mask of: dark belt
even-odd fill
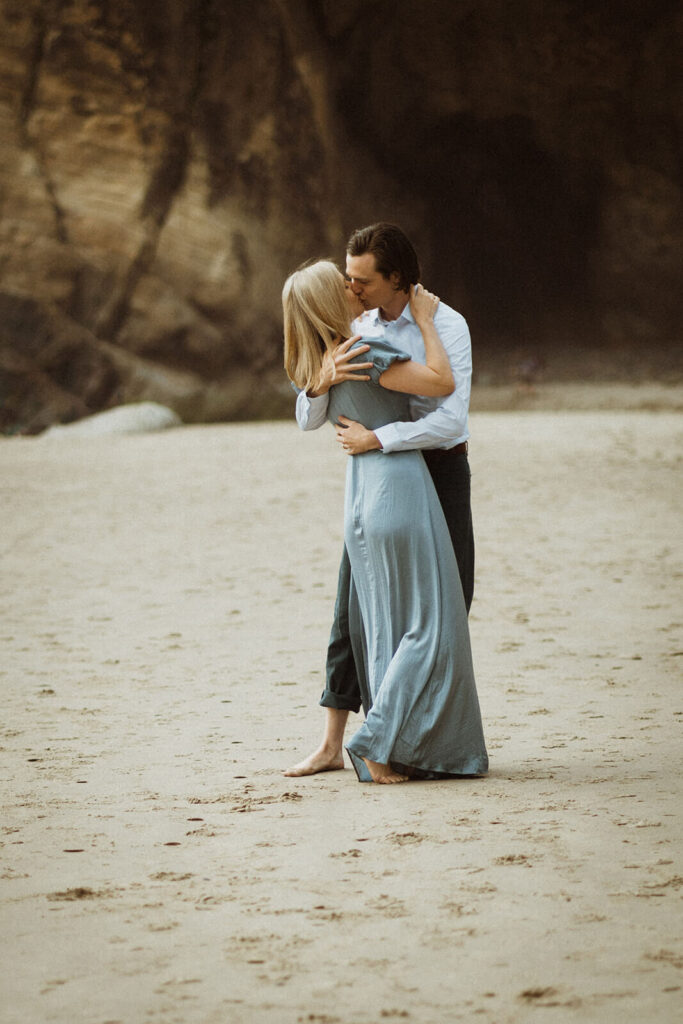
[[[467,454],[468,450],[468,442],[464,441],[455,446],[448,449],[441,448],[429,449],[423,449],[423,455],[431,459],[445,457],[457,454]]]

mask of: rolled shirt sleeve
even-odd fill
[[[308,396],[305,391],[299,391],[297,396],[295,412],[297,423],[303,431],[318,429],[327,421],[327,411],[329,398],[328,394],[312,397]]]

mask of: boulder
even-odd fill
[[[45,431],[41,438],[49,439],[78,438],[96,438],[109,436],[155,432],[182,425],[180,418],[170,409],[157,403],[149,402],[142,402],[116,407],[65,425],[54,425]]]

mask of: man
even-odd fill
[[[441,301],[433,321],[448,355],[455,382],[455,391],[446,398],[411,397],[412,422],[395,422],[372,431],[341,415],[336,434],[345,451],[354,455],[378,448],[389,457],[394,452],[421,448],[444,511],[456,557],[467,611],[472,601],[474,578],[474,544],[470,503],[470,473],[467,455],[468,417],[472,367],[470,334],[464,318]],[[367,313],[353,323],[364,336],[384,336],[388,342],[424,363],[424,343],[409,307],[410,286],[419,282],[420,268],[414,248],[402,230],[393,224],[379,223],[353,232],[346,248],[346,276],[349,286]],[[283,773],[288,776],[299,776],[343,768],[343,738],[349,711],[357,712],[362,706],[358,678],[364,667],[353,663],[347,613],[351,573],[347,554],[344,550],[340,571],[334,618],[327,655],[326,686],[319,704],[327,709],[322,743],[310,756]],[[373,364],[350,361],[368,347],[356,344],[358,335],[338,347],[333,355],[326,353],[317,387],[297,396],[296,417],[302,430],[316,429],[326,422],[329,388],[340,381],[369,379],[362,372]]]

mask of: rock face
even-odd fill
[[[377,219],[394,219],[411,233],[422,257],[425,280],[469,317],[475,337],[494,347],[532,342],[662,345],[678,338],[681,313],[680,119],[683,108],[675,45],[681,34],[680,6],[673,2],[611,4],[522,0],[353,2],[349,0],[119,0],[3,0],[0,12],[0,430],[33,431],[127,401],[157,400],[175,409],[185,421],[275,415],[291,403],[281,366],[280,290],[285,275],[310,256],[341,256],[350,229]]]

